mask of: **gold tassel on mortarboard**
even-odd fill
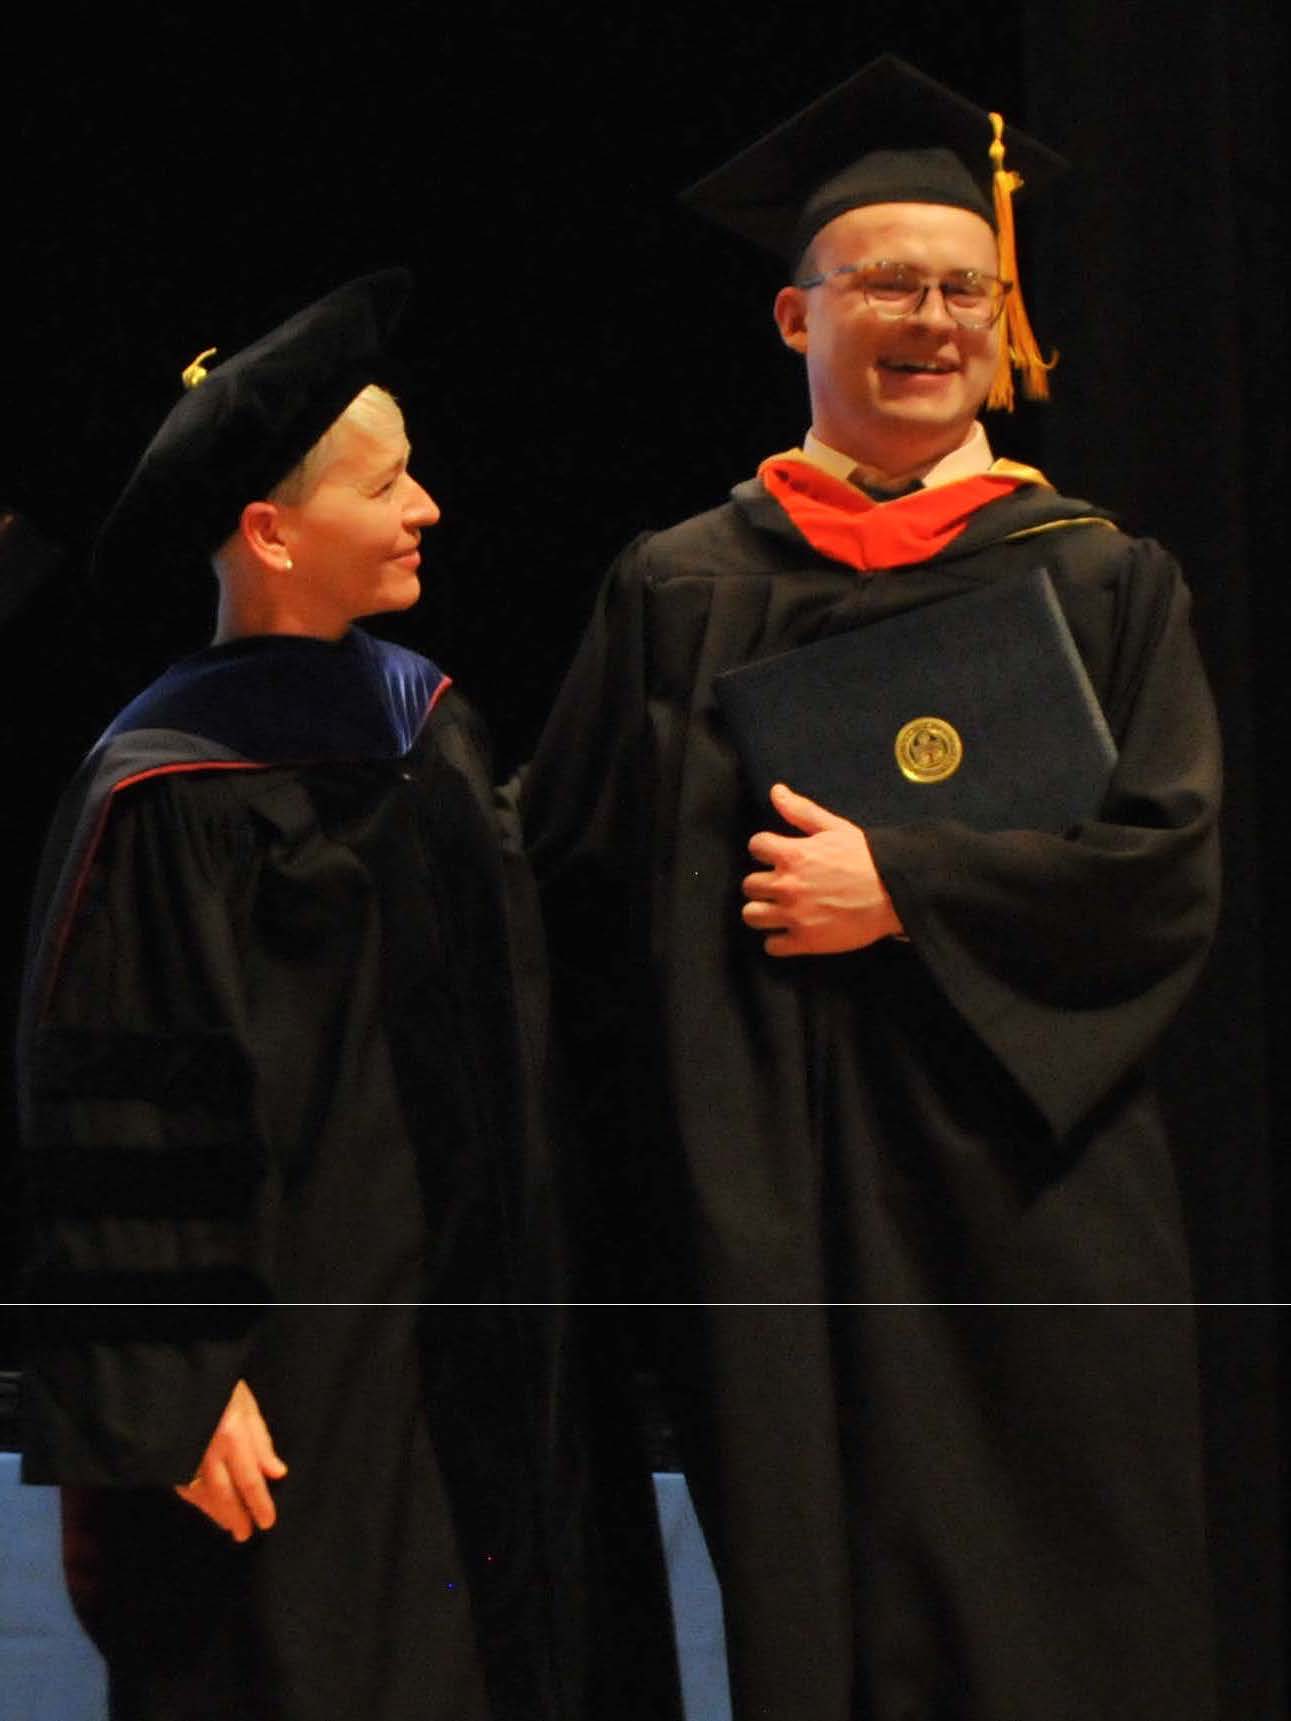
[[[203,362],[216,353],[218,348],[212,347],[201,352],[181,373],[181,379],[185,390],[191,391],[206,379],[208,373]]]
[[[1023,183],[1021,176],[1004,168],[1003,117],[995,112],[990,114],[994,136],[989,152],[993,166],[994,199],[1001,274],[1014,285],[1005,302],[1005,327],[996,374],[985,405],[1012,411],[1014,396],[1012,366],[1021,372],[1023,392],[1029,399],[1049,398],[1048,373],[1058,361],[1056,353],[1047,361],[1042,357],[1025,309],[1018,268],[1011,196]]]

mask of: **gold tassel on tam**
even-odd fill
[[[185,389],[190,391],[205,381],[208,373],[203,362],[216,353],[218,348],[212,347],[202,351],[181,373],[181,379]]]
[[[1019,277],[1011,196],[1023,183],[1021,176],[1004,168],[1003,115],[990,113],[994,136],[989,152],[993,166],[994,202],[1002,277],[1014,284],[1005,302],[1005,331],[1001,340],[997,371],[985,405],[1012,411],[1014,396],[1012,366],[1021,372],[1023,392],[1029,399],[1049,398],[1048,373],[1058,361],[1056,353],[1047,361],[1042,357],[1026,312]]]

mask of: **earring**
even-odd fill
[[[284,564],[284,571],[292,571],[294,567],[294,563],[290,557],[286,557]]]

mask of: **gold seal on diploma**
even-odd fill
[[[898,766],[906,780],[923,784],[940,782],[952,776],[960,766],[963,756],[963,745],[957,730],[946,720],[932,715],[915,719],[905,724],[897,734],[894,751]]]

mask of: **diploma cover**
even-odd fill
[[[1017,829],[1060,831],[1097,814],[1116,760],[1114,741],[1046,572],[1041,568],[726,672],[714,680],[717,698],[759,807],[766,808],[770,786],[778,780],[863,827],[954,820],[982,830]]]

